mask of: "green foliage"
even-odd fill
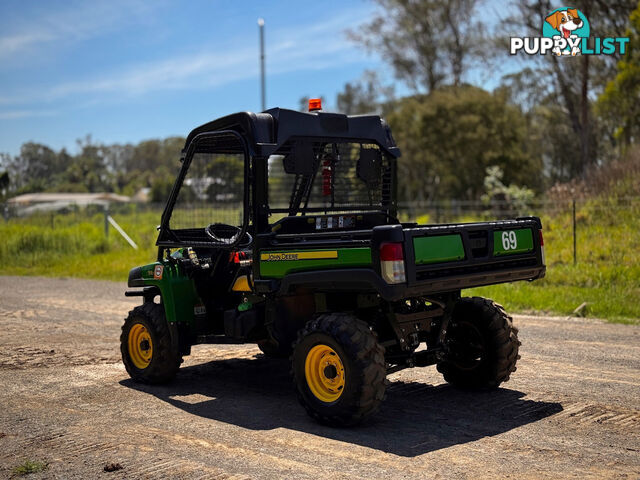
[[[626,35],[630,38],[627,54],[619,59],[617,66],[617,76],[607,84],[605,90],[599,98],[597,104],[597,110],[613,130],[614,137],[626,147],[640,140],[640,4],[630,16],[630,25]]]
[[[105,145],[95,142],[88,136],[78,141],[78,153],[73,156],[63,149],[57,153],[45,145],[29,142],[24,144],[16,157],[5,154],[0,155],[0,168],[5,169],[9,176],[10,183],[5,188],[7,196],[40,191],[61,192],[116,192],[133,196],[140,188],[151,187],[153,200],[164,201],[168,190],[167,184],[172,184],[179,167],[179,156],[185,139],[178,137],[172,137],[162,140],[146,140],[137,145]],[[0,193],[3,189],[0,185]]]
[[[48,468],[48,464],[41,461],[25,460],[23,463],[15,467],[12,472],[14,476],[21,476],[33,473],[38,473],[43,471]]]
[[[531,155],[528,150],[528,122],[520,109],[508,103],[502,95],[490,93],[476,87],[467,86],[458,88],[451,87],[442,89],[425,96],[420,95],[403,99],[388,117],[397,143],[402,146],[403,155],[399,162],[399,178],[402,185],[402,200],[434,200],[454,198],[464,200],[479,200],[485,189],[483,179],[487,167],[498,166],[503,170],[505,183],[520,185],[539,190],[543,182],[541,158]]]
[[[151,184],[150,201],[154,203],[159,203],[166,202],[168,197],[175,182],[175,178],[168,176],[158,176],[153,179]]]
[[[338,93],[337,98],[338,111],[347,115],[366,114],[378,113],[384,102],[388,101],[393,98],[393,87],[385,86],[382,85],[377,72],[367,69],[359,80],[346,83],[342,91]]]
[[[544,160],[544,178],[539,174],[534,186],[528,182],[523,184],[540,192],[542,186],[569,181],[586,173],[595,166],[612,160],[616,153],[611,147],[610,136],[628,145],[637,140],[640,129],[640,73],[637,38],[633,38],[630,52],[620,60],[617,79],[609,84],[596,112],[593,101],[616,72],[616,57],[586,55],[562,61],[552,55],[529,57],[521,71],[505,76],[501,87],[493,96],[505,95],[510,103],[524,108],[527,127],[526,140],[520,145],[524,153],[541,168]],[[451,85],[460,87],[472,66],[483,75],[494,76],[496,71],[490,60],[501,61],[511,36],[539,37],[541,23],[552,8],[547,0],[528,0],[518,3],[517,8],[500,9],[501,27],[492,38],[485,34],[486,20],[477,11],[482,2],[474,0],[439,1],[373,0],[380,8],[372,18],[349,33],[353,41],[381,56],[399,80],[417,92],[437,93]],[[592,35],[600,37],[618,37],[623,35],[629,15],[638,5],[636,1],[610,2],[585,0],[578,6],[587,17],[599,19],[591,24]],[[382,104],[372,82],[363,81],[348,82],[338,96],[338,107],[344,112],[369,112],[374,104],[388,117],[399,114],[397,106]],[[394,133],[404,151],[413,137],[424,133],[430,124],[411,130],[413,115],[400,107],[400,112],[409,115],[407,122],[396,122]],[[415,187],[411,192],[421,199],[443,198],[438,182],[443,181],[442,174],[431,173],[422,195]],[[462,177],[459,183],[472,189],[443,187],[447,193],[465,191],[463,199],[473,196],[477,188]],[[637,13],[631,19],[632,27],[628,34],[637,37],[639,17]],[[409,170],[415,172],[421,167],[411,157]],[[448,142],[450,137],[441,137],[440,142]],[[467,127],[460,121],[453,123]],[[512,173],[505,169],[507,177]]]
[[[206,175],[210,178],[216,178],[215,182],[211,184],[207,190],[207,194],[209,201],[224,202],[241,202],[244,188],[244,159],[242,155],[226,155],[217,154],[209,156],[211,160],[205,161],[205,165]]]
[[[554,55],[535,55],[527,58],[522,71],[505,79],[516,97],[536,115],[531,124],[538,130],[540,153],[550,167],[549,175],[553,181],[567,181],[584,174],[596,165],[608,160],[611,155],[607,137],[607,129],[603,128],[602,119],[594,114],[593,101],[614,74],[616,57],[608,55],[580,55],[575,58],[559,59]],[[510,36],[536,37],[540,35],[542,19],[554,8],[548,0],[522,0],[514,9],[506,9],[509,17],[501,23],[508,29],[498,29],[496,42],[500,44],[498,51],[506,52]],[[637,1],[608,2],[597,0],[583,0],[576,5],[591,21],[591,35],[595,37],[619,37],[623,35],[630,14],[637,6]]]
[[[115,219],[140,247],[140,250],[133,250],[119,234],[111,227],[108,240],[104,232],[104,217],[102,213],[91,215],[86,212],[50,215],[42,214],[23,219],[14,219],[0,225],[0,236],[4,239],[0,246],[0,274],[65,276],[119,280],[126,279],[127,272],[134,266],[152,261],[155,256],[154,244],[157,234],[155,227],[159,221],[161,211],[143,213],[113,214]]]
[[[498,166],[492,166],[486,168],[486,175],[484,181],[485,193],[481,198],[484,204],[488,206],[494,204],[508,206],[510,212],[515,211],[518,216],[524,215],[530,208],[531,203],[534,199],[535,195],[534,191],[528,188],[519,186],[512,184],[507,186],[503,183],[504,171]]]
[[[0,247],[0,258],[6,257],[13,252],[30,251],[28,252],[40,251],[46,254],[55,254],[61,251],[69,250],[81,253],[100,253],[104,251],[106,246],[98,229],[94,227],[77,229],[73,228],[65,228],[49,231],[37,225],[13,225],[4,231],[6,240]]]

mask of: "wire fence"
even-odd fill
[[[488,221],[494,219],[501,219],[516,218],[526,216],[554,217],[586,209],[592,214],[606,214],[618,211],[638,211],[640,207],[640,197],[617,197],[609,199],[569,199],[539,200],[522,205],[517,205],[512,202],[502,201],[483,202],[477,201],[448,200],[435,202],[402,202],[398,204],[398,210],[400,214],[412,219],[428,216],[430,223],[448,223],[468,220],[473,221]]]
[[[594,240],[600,245],[599,258],[606,261],[618,261],[615,242],[622,242],[630,248],[640,247],[640,197],[616,197],[609,199],[542,199],[523,206],[504,201],[485,202],[453,200],[434,202],[403,202],[398,204],[398,215],[401,221],[427,224],[460,223],[478,221],[487,221],[523,217],[532,215],[541,217],[545,234],[549,233],[555,242],[562,245],[564,263],[586,261],[594,258]],[[106,237],[113,228],[109,216],[118,223],[143,227],[148,230],[159,224],[164,205],[151,203],[106,203],[82,206],[74,205],[35,205],[23,206],[0,203],[0,209],[5,224],[20,225],[38,225],[44,228],[56,229],[84,222],[92,222],[104,227]],[[611,241],[611,250],[602,246]]]
[[[489,203],[451,200],[429,204],[414,202],[399,205],[400,216],[404,219],[431,224],[497,220],[530,216],[536,216],[541,218],[547,246],[547,259],[556,264],[596,264],[623,265],[631,259],[630,253],[640,248],[640,197],[613,197],[592,199],[542,199],[524,206],[518,206],[508,202],[495,202]]]

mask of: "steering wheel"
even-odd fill
[[[214,223],[207,226],[205,229],[207,235],[217,242],[229,245],[234,243],[242,232],[242,228],[236,226],[219,223]],[[240,246],[244,247],[252,243],[253,239],[251,235],[247,232],[245,232],[243,240],[246,240],[240,243]]]

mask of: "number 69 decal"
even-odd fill
[[[502,246],[505,251],[517,249],[517,239],[515,231],[504,231],[501,238],[502,240]]]

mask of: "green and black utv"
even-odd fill
[[[143,304],[133,309],[123,325],[120,348],[126,369],[134,380],[147,383],[170,382],[192,345],[254,343],[269,357],[289,357],[299,400],[313,418],[331,425],[353,425],[375,413],[384,397],[387,374],[409,367],[437,366],[447,382],[464,388],[496,388],[516,370],[520,342],[511,318],[501,306],[485,298],[461,298],[461,289],[499,283],[542,278],[546,272],[540,219],[532,217],[482,223],[422,225],[399,222],[397,210],[397,163],[400,152],[387,125],[378,115],[352,116],[318,111],[306,113],[276,108],[260,113],[236,113],[203,125],[190,132],[181,156],[182,165],[163,212],[159,229],[157,262],[130,270],[127,296],[142,296]]]

